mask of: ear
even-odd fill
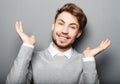
[[[82,34],[82,31],[78,31],[77,37],[75,38],[79,38]]]
[[[52,27],[52,32],[54,30],[54,26],[55,24],[53,22]]]

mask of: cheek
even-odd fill
[[[52,32],[53,37],[55,37],[56,39],[56,37],[59,32],[59,29],[58,31],[55,27],[54,30]]]
[[[70,32],[70,34],[69,35],[73,38],[77,38],[77,32]]]
[[[55,30],[53,30],[52,33],[53,36],[57,35],[56,34]]]
[[[57,27],[58,28],[54,28],[54,30],[53,30],[55,34],[60,33],[61,33],[62,29]]]

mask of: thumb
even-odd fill
[[[30,37],[33,39],[36,37],[33,35]]]
[[[90,47],[87,47],[86,50],[90,50]]]

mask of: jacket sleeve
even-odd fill
[[[88,62],[83,62],[83,69],[80,79],[79,84],[99,84],[98,73],[97,75],[96,65],[95,61],[86,61]]]
[[[6,80],[6,84],[25,84],[26,82],[29,83],[29,80],[30,82],[32,76],[31,69],[32,68],[28,68],[31,66],[30,63],[32,56],[32,55],[34,48],[29,47],[24,45],[22,45],[19,52],[17,57],[16,60],[15,60],[10,72],[9,73]]]

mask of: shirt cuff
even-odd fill
[[[23,43],[24,46],[28,46],[29,47],[34,48],[34,45],[26,44],[28,43]]]
[[[95,61],[95,58],[93,57],[85,57],[87,58],[83,58],[83,62],[94,61]]]

